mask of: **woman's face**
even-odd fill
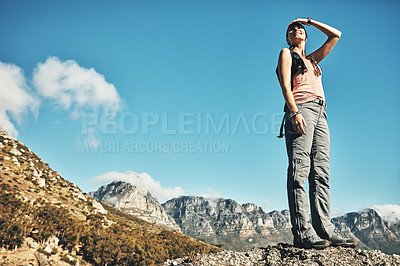
[[[291,45],[302,41],[306,41],[307,39],[307,34],[304,28],[304,27],[295,24],[295,25],[289,27],[288,31],[287,32],[287,41],[289,45]]]

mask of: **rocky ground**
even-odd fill
[[[306,265],[350,265],[354,266],[363,265],[400,265],[400,255],[389,255],[377,250],[363,250],[350,248],[330,247],[322,250],[308,249],[302,249],[286,244],[280,244],[264,248],[255,248],[247,252],[237,252],[225,250],[215,254],[203,255],[197,255],[197,258],[184,258],[166,261],[163,265],[186,265],[190,266],[205,265],[203,266],[216,265],[220,266],[227,265]]]

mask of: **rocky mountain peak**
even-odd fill
[[[263,212],[263,209],[255,204],[253,203],[247,203],[242,205],[243,210],[244,210],[249,213],[258,213]]]
[[[180,228],[176,223],[173,218],[168,215],[156,198],[151,195],[152,194],[145,189],[122,181],[114,181],[114,182],[100,187],[97,191],[88,193],[90,196],[99,201],[110,204],[112,206],[125,212],[136,216],[149,222],[169,228],[180,232]]]
[[[95,192],[89,192],[89,195],[98,200],[104,202],[106,202],[111,205],[114,206],[121,204],[121,202],[117,200],[119,199],[117,198],[121,198],[121,195],[126,195],[133,192],[134,191],[143,195],[147,197],[151,197],[151,194],[144,189],[133,185],[130,183],[128,183],[120,181],[113,181],[112,183],[102,186]]]
[[[265,246],[282,242],[289,242],[291,238],[288,220],[282,213],[278,212],[271,214],[265,213],[262,208],[250,203],[242,205],[233,200],[220,198],[214,199],[210,199],[194,196],[184,196],[167,201],[163,206],[168,214],[173,217],[184,233],[194,237],[203,239],[210,243],[214,243],[223,244],[225,247],[237,250],[246,250],[255,246]]]
[[[358,212],[351,212],[344,215],[333,219],[332,220],[337,229],[344,235],[350,237],[354,237],[360,240],[359,243],[359,247],[367,249],[379,249],[387,253],[391,254],[395,253],[400,254],[400,224],[392,224],[383,220],[375,210],[371,209],[365,209]]]

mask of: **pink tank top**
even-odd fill
[[[295,103],[302,103],[310,101],[316,98],[320,98],[325,100],[325,97],[322,84],[322,75],[317,77],[314,73],[314,67],[310,61],[310,60],[300,56],[304,62],[307,69],[307,71],[302,74],[300,69],[293,77],[293,90],[292,90],[295,101]]]

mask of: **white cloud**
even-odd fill
[[[336,209],[331,209],[330,213],[331,217],[339,217],[345,215],[347,212],[345,208],[341,207],[340,209],[340,207]]]
[[[273,206],[272,207],[272,202],[269,200],[263,200],[262,203],[262,207],[263,207],[267,209],[271,209]]]
[[[82,118],[82,137],[84,138],[79,141],[91,148],[95,148],[100,142],[100,137],[102,130],[109,128],[111,124],[107,122],[107,118],[112,118],[121,108],[122,101],[114,85],[107,82],[102,74],[100,74],[93,68],[88,69],[79,65],[76,61],[72,60],[62,61],[56,57],[50,57],[43,63],[38,63],[33,74],[33,83],[36,88],[39,95],[52,101],[58,108],[66,110],[70,112],[70,116],[74,119]],[[96,119],[93,124],[88,124],[88,117],[95,117]]]
[[[202,197],[206,198],[211,199],[223,198],[222,194],[210,188],[208,188],[207,187],[206,192],[198,192],[192,193],[193,195]]]
[[[92,68],[88,69],[79,65],[73,60],[62,61],[56,57],[50,57],[43,63],[39,63],[34,71],[33,78],[33,83],[40,95],[55,101],[56,105],[66,110],[71,110],[71,116],[76,119],[80,117],[83,112],[100,112],[100,109],[106,113],[116,113],[120,108],[121,100],[116,89],[113,84],[106,82],[104,76],[98,73]]]
[[[16,137],[18,134],[13,122],[20,124],[23,120],[24,116],[31,112],[37,115],[39,106],[40,104],[38,99],[33,95],[28,86],[25,77],[21,68],[13,64],[9,64],[0,62],[0,127],[7,131],[11,135]]]
[[[62,61],[56,57],[50,57],[43,63],[38,63],[34,71],[32,82],[36,89],[35,93],[31,91],[21,68],[13,64],[4,63],[0,61],[0,127],[7,131],[10,135],[17,136],[18,132],[13,124],[17,123],[20,124],[23,120],[24,116],[31,112],[37,117],[40,104],[38,96],[47,98],[59,108],[70,112],[70,116],[75,119],[82,117],[82,131],[83,137],[88,145],[92,147],[99,143],[99,131],[105,129],[111,129],[116,126],[106,119],[112,119],[121,108],[121,99],[115,87],[106,81],[103,75],[99,74],[92,68],[88,69],[80,66],[73,60]],[[89,117],[83,115],[89,113],[96,117],[96,121],[85,121]],[[93,124],[84,124],[88,122]]]
[[[92,179],[93,182],[97,184],[104,184],[109,183],[113,181],[121,181],[128,182],[134,185],[145,189],[162,202],[172,198],[176,198],[185,194],[185,192],[180,186],[174,187],[162,187],[159,181],[155,181],[151,176],[146,173],[137,173],[132,171],[120,172],[112,171],[99,176]]]
[[[374,205],[369,208],[371,208],[375,210],[384,221],[387,221],[391,223],[399,223],[400,221],[400,205],[388,204],[384,205]]]

